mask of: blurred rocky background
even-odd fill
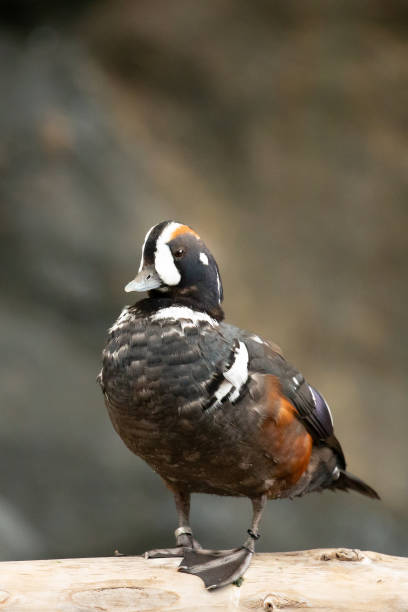
[[[125,553],[141,553],[145,548],[172,545],[176,518],[172,498],[157,476],[125,447],[111,428],[96,381],[106,330],[129,299],[122,287],[136,274],[143,235],[151,225],[169,217],[192,225],[204,238],[221,266],[228,319],[280,343],[287,355],[330,401],[351,471],[365,479],[381,493],[381,503],[350,494],[326,494],[268,504],[259,550],[286,550],[340,545],[405,555],[408,550],[407,352],[408,170],[408,4],[403,0],[346,0],[342,2],[279,0],[211,0],[204,2],[153,0],[60,1],[2,0],[0,15],[0,200],[1,298],[0,559],[110,555],[116,547]],[[227,547],[240,544],[251,514],[248,501],[195,496],[192,517],[197,538],[209,546]]]

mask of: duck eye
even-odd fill
[[[175,251],[174,256],[177,258],[181,258],[185,254],[185,250],[182,248],[180,248]]]

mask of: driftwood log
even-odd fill
[[[52,612],[87,611],[91,610],[112,612],[222,610],[296,610],[303,609],[325,611],[347,610],[358,611],[408,611],[408,558],[395,557],[372,552],[344,549],[317,549],[308,551],[255,555],[241,587],[233,585],[214,592],[207,592],[200,579],[175,571],[179,561],[166,559],[146,560],[141,557],[123,557],[11,562],[0,563],[0,610]]]

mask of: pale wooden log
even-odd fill
[[[51,612],[86,612],[90,610],[114,612],[162,611],[263,610],[297,610],[301,609],[325,611],[408,611],[408,559],[371,552],[363,552],[344,549],[319,549],[299,552],[256,554],[240,588],[232,585],[214,592],[207,592],[199,578],[176,572],[179,561],[166,559],[146,560],[141,557],[123,557],[10,562],[0,563],[0,610]]]

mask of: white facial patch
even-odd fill
[[[170,222],[163,230],[156,242],[155,261],[155,268],[162,281],[167,285],[174,286],[180,282],[181,276],[175,264],[170,248],[167,243],[169,242],[173,233],[181,224],[174,222]]]
[[[158,245],[155,254],[155,268],[159,276],[164,283],[169,286],[175,286],[180,282],[181,276],[174,262],[170,247],[166,244]]]
[[[208,257],[204,252],[200,252],[199,258],[202,263],[207,266],[209,265]]]

